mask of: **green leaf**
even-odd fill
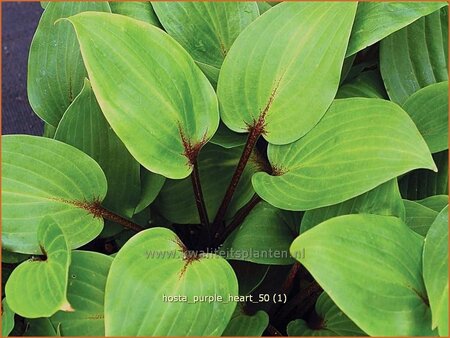
[[[431,196],[427,198],[417,201],[417,203],[419,203],[424,206],[429,208],[439,213],[448,203],[449,202],[448,195],[434,195],[436,196]]]
[[[154,1],[153,6],[157,15],[165,30],[187,50],[197,62],[199,66],[211,79],[213,83],[217,83],[219,72],[224,59],[233,43],[238,36],[252,21],[258,17],[259,13],[258,7],[256,2],[164,2]]]
[[[268,314],[264,311],[258,311],[253,315],[246,315],[239,307],[236,311],[224,332],[223,331],[223,336],[238,336],[242,337],[249,336],[261,336],[267,327],[269,323],[269,318]]]
[[[279,208],[289,210],[309,210],[338,203],[361,194],[397,176],[416,168],[436,169],[426,144],[409,116],[396,104],[380,99],[352,98],[335,101],[320,122],[306,136],[295,142],[288,145],[280,146],[269,144],[268,151],[269,162],[279,175],[273,176],[263,173],[257,173],[253,176],[252,181],[255,191],[266,201]]]
[[[251,293],[262,283],[266,276],[270,267],[267,265],[257,264],[245,261],[235,260],[228,260],[233,269],[235,273],[238,280],[239,288],[239,295],[247,295]]]
[[[75,29],[81,47],[81,51],[96,98],[109,124],[131,153],[146,169],[173,179],[185,178],[191,173],[193,161],[198,151],[213,135],[218,127],[219,117],[217,99],[213,89],[187,52],[174,40],[161,30],[149,24],[120,15],[86,12],[69,18]]]
[[[73,311],[66,297],[68,281],[68,273],[70,262],[70,249],[63,231],[55,221],[49,217],[45,217],[40,223],[37,232],[37,239],[44,258],[39,258],[31,259],[20,264],[12,273],[7,282],[5,287],[6,299],[12,311],[24,317],[30,318],[47,317],[53,315],[57,310],[69,311]]]
[[[216,132],[210,142],[220,146],[227,149],[242,146],[246,143],[246,136],[243,134],[236,133],[227,128],[223,123],[220,123],[218,128]]]
[[[184,246],[173,232],[164,228],[153,228],[139,232],[125,244],[114,259],[108,276],[105,295],[105,324],[107,336],[182,336],[209,336],[220,335],[227,325],[233,313],[236,304],[234,301],[228,302],[229,295],[237,296],[238,290],[237,279],[232,269],[224,259],[212,254],[201,254],[196,258]],[[214,296],[222,296],[224,301],[195,302],[194,296]],[[181,296],[187,296],[187,301],[171,301],[163,296]],[[204,278],[206,270],[209,278]]]
[[[438,169],[438,173],[427,170],[415,170],[399,179],[399,185],[401,193],[403,197],[411,200],[422,199],[430,196],[439,195],[448,195],[448,151],[444,151],[432,155]]]
[[[101,231],[103,227],[103,221],[101,217],[93,217],[89,210],[94,205],[101,202],[105,198],[107,187],[106,179],[98,164],[88,156],[77,149],[58,141],[47,138],[23,135],[10,135],[2,137],[2,244],[4,249],[14,252],[36,254],[41,252],[36,237],[38,225],[44,216],[50,216],[62,227],[70,247],[75,248],[82,246],[96,237]]]
[[[357,11],[346,55],[349,56],[381,40],[396,31],[408,25],[419,18],[435,11],[444,6],[446,2],[403,2],[359,2]]]
[[[284,2],[276,6],[249,25],[236,40],[225,59],[220,75],[217,90],[220,103],[222,120],[231,130],[243,133],[256,124],[264,125],[264,137],[268,142],[276,144],[285,144],[295,141],[308,132],[322,117],[334,98],[338,87],[346,48],[356,8],[356,3]]]
[[[58,328],[53,327],[53,326],[49,318],[40,318],[36,319],[26,320],[26,331],[24,332],[24,336],[29,336],[33,337],[42,336],[46,337],[49,336],[58,336],[57,329]]]
[[[291,246],[291,254],[301,262],[336,304],[358,327],[371,336],[388,336],[431,335],[431,314],[426,302],[426,293],[422,278],[422,256],[423,238],[408,228],[400,219],[388,216],[370,215],[348,215],[338,217],[325,221],[298,237]],[[366,310],[370,306],[370,313]]]
[[[315,306],[315,312],[318,318],[315,318],[319,325],[317,328],[311,328],[311,324],[302,319],[298,319],[289,323],[287,329],[288,336],[365,336],[366,334],[349,319],[336,305],[326,292],[322,292],[322,293],[317,300]]]
[[[30,258],[30,255],[17,253],[11,252],[6,250],[2,248],[1,260],[3,263],[12,264],[16,264],[22,262],[27,259]]]
[[[140,165],[131,155],[120,140],[112,130],[101,111],[88,80],[86,79],[82,90],[69,107],[60,122],[55,135],[55,139],[75,147],[87,154],[99,164],[106,176],[109,188],[102,205],[111,210],[127,217],[132,217],[140,195]]]
[[[14,327],[14,319],[15,313],[11,310],[6,301],[6,298],[4,298],[1,303],[2,307],[2,337],[6,337],[10,334]]]
[[[336,94],[336,98],[364,97],[371,98],[379,98],[383,99],[387,98],[387,96],[382,79],[378,71],[372,70],[363,72],[357,77],[341,86]]]
[[[52,138],[54,137],[55,133],[57,128],[47,123],[44,123],[43,137]]]
[[[404,110],[410,115],[427,143],[431,152],[434,153],[448,149],[448,81],[432,84],[419,90],[410,96],[403,105]]]
[[[242,260],[260,264],[275,265],[287,265],[295,263],[289,253],[289,246],[295,238],[297,234],[291,229],[298,229],[299,219],[298,214],[277,209],[265,202],[261,202],[254,208],[241,224],[226,240],[221,248],[224,252],[229,252],[231,256],[230,259]]]
[[[110,266],[113,260],[111,257],[94,252],[80,251],[72,251],[72,261],[69,270],[69,281],[67,293],[67,297],[75,312],[65,312],[59,311],[50,318],[52,325],[59,328],[63,336],[105,336],[104,313],[104,301],[106,280]]]
[[[109,4],[113,13],[124,15],[153,25],[157,27],[162,27],[154,11],[151,3],[147,1],[142,2],[128,1],[110,1]]]
[[[306,211],[302,219],[300,229],[301,234],[318,224],[331,218],[338,216],[350,214],[373,214],[390,216],[394,216],[405,219],[405,207],[398,188],[397,180],[393,179],[361,195],[338,204],[326,207]]]
[[[267,2],[259,1],[255,2],[257,3],[259,12],[261,14],[265,13],[267,11],[273,7]]]
[[[198,166],[201,183],[207,211],[210,218],[212,219],[217,211],[242,153],[242,147],[227,149],[214,145],[208,144],[202,151],[199,156]],[[191,181],[190,177],[183,180],[167,180],[156,200],[155,205],[158,211],[167,219],[175,223],[186,224],[196,224],[200,223]],[[238,186],[227,213],[228,217],[232,217],[236,212],[250,200],[254,193],[251,183],[251,176],[259,169],[254,162],[247,165]]]
[[[433,210],[414,201],[404,200],[404,204],[406,212],[406,216],[405,223],[413,230],[419,234],[425,237],[431,225],[437,216],[439,212]]]
[[[135,209],[134,214],[138,214],[146,208],[155,200],[157,196],[160,192],[165,182],[165,177],[157,174],[152,173],[144,168],[141,168],[140,174],[141,188],[141,194],[139,202]]]
[[[412,24],[393,34],[381,41],[380,48],[380,59],[381,73],[388,93],[391,100],[402,105],[404,104],[408,97],[420,89],[425,87],[431,84],[448,80],[448,67],[447,63],[448,55],[448,5],[440,10],[418,20]]]
[[[49,2],[45,9],[37,28],[31,44],[28,62],[28,71],[27,88],[29,101],[34,111],[39,117],[52,126],[56,128],[65,111],[83,87],[83,80],[86,76],[86,71],[83,64],[74,32],[68,25],[55,25],[55,21],[85,11],[101,11],[110,12],[108,2]]]
[[[444,336],[448,336],[448,289],[449,285],[448,278],[448,206],[439,213],[439,214],[431,226],[429,231],[426,236],[423,251],[423,275],[432,313],[432,328],[438,327],[439,335]]]

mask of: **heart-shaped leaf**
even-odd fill
[[[434,195],[436,196],[431,196],[427,198],[417,201],[417,203],[418,203],[433,210],[437,212],[441,212],[444,207],[447,206],[449,199],[448,200],[448,195]]]
[[[287,329],[288,335],[291,336],[365,336],[366,334],[358,327],[340,310],[329,296],[324,291],[316,301],[315,308],[315,315],[313,318],[313,322],[308,322],[302,319],[298,319],[289,323]]]
[[[102,11],[109,12],[110,8],[107,2],[86,2],[49,2],[42,16],[31,44],[28,63],[28,71],[27,88],[29,101],[34,111],[39,117],[52,126],[56,128],[65,111],[81,90],[86,73],[74,32],[68,25],[55,25],[55,21],[85,11]]]
[[[382,76],[388,93],[391,100],[402,105],[407,99],[407,98],[418,90],[431,84],[448,80],[448,69],[447,65],[448,53],[448,5],[440,10],[418,20],[412,24],[394,33],[381,41],[380,48],[380,64]]]
[[[2,301],[1,306],[2,306],[1,310],[2,310],[1,314],[2,324],[2,337],[6,337],[10,334],[14,327],[14,318],[15,314],[10,308],[7,303],[5,297]]]
[[[108,256],[94,252],[80,251],[72,251],[72,261],[69,270],[67,297],[75,312],[65,312],[59,311],[49,318],[54,327],[58,327],[62,335],[67,336],[105,336],[104,313],[104,293],[108,272],[113,259]]]
[[[259,11],[256,2],[164,2],[154,1],[153,6],[157,15],[165,30],[181,44],[192,56],[199,66],[213,83],[217,83],[220,69],[223,61],[234,41],[243,30],[255,19],[259,16]]]
[[[55,140],[40,137],[21,135],[11,135],[2,137],[2,247],[13,252],[37,254],[41,252],[36,236],[38,224],[43,217],[47,215],[52,217],[63,229],[70,247],[76,248],[89,242],[99,234],[103,227],[103,219],[92,214],[92,208],[103,200],[106,194],[107,185],[105,176],[98,164],[91,158],[74,147]]]
[[[289,247],[297,234],[293,229],[298,229],[300,218],[298,213],[283,211],[273,207],[266,202],[262,202],[255,207],[236,230],[228,237],[221,248],[224,252],[229,252],[231,256],[229,259],[242,260],[260,264],[277,265],[286,265],[293,264],[293,260],[289,253]]]
[[[69,18],[75,29],[81,47],[81,51],[96,98],[107,120],[115,132],[135,158],[150,171],[175,179],[185,178],[191,173],[193,164],[201,147],[212,137],[218,127],[219,119],[217,98],[212,87],[188,53],[172,38],[161,30],[149,24],[120,15],[86,12]]]
[[[419,90],[410,96],[405,102],[403,107],[415,123],[428,145],[431,152],[434,153],[448,149],[448,81],[432,84]]]
[[[432,314],[432,328],[438,327],[439,336],[448,336],[448,312],[449,300],[448,289],[449,285],[448,278],[448,206],[439,213],[439,214],[431,226],[426,236],[423,251],[423,274]]]
[[[399,2],[359,2],[346,56],[351,55],[379,41],[394,32],[406,26],[421,17],[431,13],[446,5],[445,2],[415,2],[417,3],[407,2],[403,3]]]
[[[346,215],[327,220],[301,235],[292,243],[291,254],[299,260],[336,304],[358,327],[371,336],[387,336],[432,335],[431,326],[431,313],[426,300],[426,293],[422,277],[422,256],[423,238],[408,228],[400,219],[390,216],[368,215]],[[370,313],[366,310],[370,305]]]
[[[269,318],[268,314],[264,311],[258,311],[253,315],[248,315],[243,312],[240,306],[236,310],[234,314],[227,327],[223,333],[223,336],[237,336],[241,337],[256,336],[260,337],[269,324]]]
[[[139,20],[143,21],[158,27],[162,27],[154,11],[151,3],[147,1],[143,2],[133,1],[110,1],[109,4],[113,13],[124,15]]]
[[[132,217],[140,195],[140,165],[131,155],[120,140],[112,130],[102,113],[90,85],[89,81],[85,80],[84,87],[65,113],[59,124],[54,138],[77,148],[90,156],[100,165],[107,179],[109,188],[103,204],[106,208],[127,217]]]
[[[255,190],[262,198],[278,208],[290,210],[307,210],[339,203],[369,190],[397,176],[416,168],[436,169],[426,144],[409,116],[397,105],[385,100],[361,98],[337,99],[332,105],[323,118],[306,136],[295,142],[284,146],[269,145],[268,150],[269,160],[277,175],[273,176],[263,173],[256,173],[251,180]]]
[[[70,249],[63,231],[55,221],[49,217],[45,217],[40,223],[37,232],[37,241],[44,256],[26,261],[22,263],[13,271],[6,284],[5,291],[7,301],[12,311],[24,317],[29,318],[48,317],[54,314],[57,310],[69,311],[73,310],[66,297],[68,281],[68,273],[70,262]]]
[[[363,72],[358,76],[354,79],[346,83],[340,87],[335,98],[365,97],[370,98],[380,98],[384,99],[388,97],[387,96],[382,79],[378,71],[372,70]]]
[[[105,324],[107,336],[192,336],[207,336],[220,335],[228,324],[237,303],[228,299],[229,295],[236,296],[238,292],[237,279],[232,269],[224,259],[212,254],[201,254],[197,256],[188,251],[173,232],[164,228],[153,228],[139,233],[129,240],[114,258],[107,281],[105,297]],[[200,301],[194,297],[209,297],[222,296],[223,300]],[[208,278],[203,274],[207,270]]]
[[[431,225],[434,221],[438,214],[438,212],[433,210],[414,201],[405,200],[403,201],[405,208],[406,214],[405,223],[413,230],[419,234],[425,237]]]
[[[306,211],[301,221],[300,232],[301,234],[328,219],[338,216],[352,214],[364,214],[364,213],[390,216],[394,216],[405,219],[405,207],[398,188],[397,180],[393,179],[361,195],[354,198],[335,205]]]
[[[356,9],[356,3],[284,2],[276,6],[249,25],[236,40],[225,59],[220,73],[218,85],[218,95],[221,105],[221,116],[224,123],[232,130],[238,132],[245,132],[252,128],[259,128],[266,140],[275,144],[286,144],[296,140],[305,134],[319,121],[334,98],[339,84],[341,70],[353,20]]]

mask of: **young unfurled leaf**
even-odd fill
[[[220,69],[223,61],[234,41],[238,36],[252,21],[258,17],[259,13],[256,2],[164,2],[154,1],[153,6],[159,19],[166,31],[178,41],[192,56],[198,65],[213,83],[217,83]]]
[[[285,2],[276,6],[249,25],[236,40],[226,57],[220,73],[218,85],[218,95],[221,106],[221,116],[224,123],[232,130],[238,132],[245,132],[252,126],[264,127],[263,137],[272,144],[285,144],[295,141],[305,134],[320,120],[336,94],[347,44],[356,9],[356,3]]]
[[[29,101],[35,113],[48,124],[56,128],[65,111],[81,90],[86,73],[73,29],[67,25],[55,25],[55,21],[85,11],[100,11],[109,12],[110,8],[107,2],[49,2],[42,16],[31,44],[28,62],[28,71],[27,88]]]
[[[361,98],[336,100],[319,123],[306,136],[295,142],[284,146],[268,145],[268,156],[272,166],[278,174],[274,176],[263,173],[256,173],[251,180],[256,192],[265,200],[278,208],[290,210],[309,210],[338,203],[361,194],[397,176],[416,168],[436,169],[426,144],[409,116],[397,105],[385,100]]]
[[[432,84],[419,90],[410,96],[403,105],[404,110],[410,115],[427,143],[431,152],[434,153],[448,149],[448,81]]]
[[[153,228],[138,233],[125,244],[114,259],[107,280],[105,298],[105,327],[107,336],[208,336],[221,335],[230,319],[237,303],[228,299],[229,295],[236,296],[238,292],[237,280],[233,270],[223,258],[212,254],[202,254],[195,256],[187,250],[176,235],[170,230],[163,228]],[[224,301],[213,300],[199,302],[198,296],[222,296]],[[204,274],[205,270],[208,274],[206,279]],[[176,301],[173,297],[178,297]]]
[[[346,56],[352,55],[368,46],[378,42],[392,33],[406,26],[421,17],[431,13],[446,5],[445,2],[387,2],[359,2]]]
[[[448,336],[448,305],[449,298],[448,289],[449,285],[448,276],[448,206],[445,209],[441,211],[431,226],[426,236],[423,251],[423,273],[424,279],[432,314],[432,328],[438,327],[439,336]]]
[[[135,19],[143,21],[158,27],[162,27],[154,11],[151,3],[147,1],[142,2],[128,1],[110,1],[109,4],[113,13],[124,15],[128,16]]]
[[[244,313],[239,305],[238,305],[233,316],[230,321],[227,327],[223,333],[223,336],[238,336],[242,337],[251,336],[255,336],[260,337],[269,324],[269,318],[268,314],[264,311],[259,311],[252,315],[248,315]]]
[[[405,208],[406,214],[405,223],[413,230],[419,234],[425,237],[431,225],[434,221],[438,214],[438,212],[420,204],[413,201],[405,200],[403,201]]]
[[[382,76],[388,93],[391,100],[399,104],[403,105],[408,97],[420,89],[425,87],[431,84],[448,80],[448,67],[447,63],[448,55],[448,6],[439,10],[418,20],[412,24],[394,33],[381,41],[380,48],[380,64]]]
[[[313,276],[318,283],[336,304],[358,327],[371,336],[432,335],[431,324],[431,313],[427,303],[425,288],[422,277],[422,258],[423,238],[408,228],[400,219],[390,216],[368,215],[348,215],[329,219],[298,237],[291,246],[291,254],[299,260]],[[366,310],[370,305],[370,311]]]
[[[37,238],[40,248],[42,257],[28,260],[20,264],[12,273],[7,282],[5,287],[6,299],[11,310],[23,317],[30,318],[49,317],[59,310],[66,311],[73,311],[66,297],[68,281],[68,272],[70,261],[70,250],[64,233],[61,227],[50,217],[44,217],[40,223],[37,232]]]
[[[135,158],[145,167],[151,171],[175,179],[185,178],[191,173],[193,164],[200,149],[215,133],[219,122],[218,104],[214,90],[188,53],[172,38],[161,30],[149,24],[120,15],[85,12],[69,18],[74,27],[80,44],[82,56],[87,69],[93,90],[104,115],[115,132]]]
[[[102,201],[106,195],[107,185],[105,176],[98,164],[91,158],[74,147],[52,139],[22,135],[9,135],[2,137],[2,246],[7,250],[20,253],[40,254],[41,252],[36,236],[39,223],[44,216],[51,216],[65,232],[70,248],[76,248],[82,246],[96,237],[101,231],[103,227],[103,219],[91,213],[91,207]]]

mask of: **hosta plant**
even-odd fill
[[[448,336],[448,7],[444,2],[108,2],[44,2],[42,16],[30,47],[27,84],[29,104],[45,124],[44,136],[8,135],[2,137],[2,335],[67,336],[258,336],[262,335],[327,336]]]

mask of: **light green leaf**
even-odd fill
[[[301,234],[328,219],[338,216],[350,214],[373,214],[390,216],[394,216],[405,219],[405,207],[398,188],[397,180],[393,179],[361,195],[338,204],[330,206],[306,211],[302,219],[300,229]]]
[[[210,218],[212,219],[217,211],[242,153],[242,147],[227,149],[214,145],[208,144],[202,151],[199,156],[198,166],[201,183],[207,211]],[[191,179],[187,178],[183,180],[167,180],[162,189],[155,202],[155,206],[160,213],[167,219],[175,223],[186,224],[197,224],[200,222],[196,205]],[[259,169],[252,159],[245,169],[227,213],[228,217],[232,217],[236,211],[246,204],[254,194],[254,191],[251,184],[251,176]]]
[[[166,180],[164,176],[152,173],[144,168],[141,168],[140,174],[141,188],[141,194],[139,202],[135,209],[134,214],[138,214],[146,208],[155,200],[157,196],[160,192]]]
[[[400,219],[390,216],[368,215],[349,215],[338,217],[325,221],[298,237],[291,246],[291,254],[299,260],[336,304],[358,327],[371,336],[387,336],[432,335],[430,309],[426,303],[426,293],[422,278],[422,256],[423,238],[408,228]],[[370,305],[370,313],[366,310]]]
[[[224,59],[233,43],[238,36],[252,21],[258,17],[259,13],[258,7],[256,2],[163,2],[155,1],[153,4],[154,9],[165,30],[187,50],[205,73],[211,79],[213,83],[217,83],[219,72]]]
[[[409,116],[395,104],[381,99],[351,98],[335,101],[320,122],[306,136],[295,142],[288,145],[280,146],[269,144],[268,151],[269,162],[279,175],[273,176],[263,173],[256,173],[252,179],[253,187],[260,197],[278,208],[289,210],[309,210],[338,203],[361,194],[397,176],[416,168],[436,169],[426,144]]]
[[[372,70],[363,72],[357,77],[341,86],[336,94],[336,98],[364,97],[371,98],[379,98],[383,99],[387,98],[387,96],[382,79],[378,71]]]
[[[227,325],[233,313],[236,303],[227,301],[229,295],[237,296],[238,290],[237,279],[232,269],[224,259],[212,254],[201,254],[197,257],[192,256],[192,252],[188,252],[177,236],[170,230],[163,228],[154,228],[138,233],[125,244],[114,259],[107,280],[105,296],[105,327],[107,336],[209,336],[220,335]],[[200,302],[194,303],[194,296],[212,296],[214,295],[223,296],[223,301]],[[171,301],[163,296],[181,296],[187,296],[187,301]],[[203,278],[206,270],[209,278]]]
[[[431,152],[434,153],[448,149],[448,81],[432,84],[419,90],[410,96],[405,102],[403,106],[404,110],[410,115],[427,143]]]
[[[31,44],[28,62],[28,73],[27,88],[29,101],[34,111],[39,117],[52,126],[56,128],[65,111],[81,90],[86,73],[74,32],[68,25],[55,25],[55,21],[84,11],[101,11],[110,12],[108,2],[86,2],[49,2],[45,9],[37,28]]]
[[[55,139],[75,147],[87,154],[99,164],[106,176],[109,188],[102,205],[111,210],[127,217],[132,217],[140,195],[140,165],[131,155],[120,140],[112,130],[101,111],[88,80],[86,79],[82,90],[69,107],[62,118],[55,134]]]
[[[356,3],[282,2],[254,21],[236,40],[225,59],[218,82],[218,95],[221,106],[221,116],[223,121],[231,130],[242,133],[248,131],[249,126],[264,124],[264,137],[268,142],[276,144],[285,144],[295,141],[308,132],[322,117],[335,95],[338,87],[346,48],[356,8]]]
[[[223,336],[238,336],[242,337],[251,336],[261,336],[267,327],[269,323],[269,318],[268,314],[264,311],[258,311],[253,315],[246,315],[239,307],[236,311],[224,332],[223,331]]]
[[[394,32],[406,26],[421,17],[431,13],[446,5],[445,2],[359,2],[358,7],[346,56],[351,55],[379,41]]]
[[[427,198],[417,201],[416,202],[437,212],[441,212],[442,210],[448,203],[449,202],[448,195],[434,195],[436,196],[431,196]]]
[[[413,230],[419,234],[425,237],[431,225],[437,216],[439,212],[433,210],[414,201],[404,200],[404,204],[406,212],[406,216],[405,223]]]
[[[6,298],[4,298],[1,303],[2,309],[2,337],[6,337],[10,334],[14,327],[14,319],[15,313],[11,310],[6,301]]]
[[[244,145],[246,142],[246,136],[243,134],[236,133],[227,128],[223,123],[220,123],[218,128],[216,132],[210,142],[220,146],[227,149],[236,147]]]
[[[254,208],[241,224],[225,241],[221,249],[232,254],[231,259],[247,261],[260,264],[275,265],[287,265],[295,263],[289,253],[289,247],[297,234],[291,229],[298,229],[299,221],[298,213],[283,211],[275,208],[265,202],[261,202]]]
[[[63,229],[70,247],[75,248],[82,246],[96,237],[101,231],[103,227],[103,221],[101,217],[95,217],[89,212],[90,208],[103,200],[106,194],[107,185],[105,176],[98,164],[84,153],[73,147],[58,141],[47,138],[23,135],[9,135],[2,138],[2,244],[4,249],[15,252],[32,254],[41,253],[36,236],[38,225],[42,218],[47,215],[52,217]]]
[[[448,67],[447,63],[448,55],[448,5],[440,10],[418,20],[412,24],[393,34],[381,41],[380,48],[380,61],[381,73],[388,93],[391,100],[402,105],[404,104],[408,97],[420,89],[425,87],[431,84],[448,80]]]
[[[319,324],[316,328],[311,328],[311,324],[302,319],[298,319],[289,323],[287,329],[288,336],[365,336],[366,334],[358,327],[340,310],[329,296],[323,291],[317,300],[315,306],[315,312],[318,318],[315,318]]]
[[[191,173],[193,162],[198,151],[213,135],[218,127],[219,119],[217,98],[209,82],[186,51],[173,39],[161,30],[149,24],[120,15],[112,14],[87,12],[68,18],[75,28],[81,47],[81,51],[96,98],[108,122],[133,156],[148,170],[175,179],[185,178]]]
[[[247,295],[251,293],[262,283],[266,276],[270,267],[267,265],[257,264],[245,261],[235,260],[228,260],[233,269],[235,273],[238,280],[239,288],[239,295]]]
[[[439,213],[439,214],[431,226],[429,231],[426,236],[423,251],[423,275],[432,313],[432,328],[438,327],[439,335],[444,336],[448,336],[448,244],[448,206]]]
[[[157,27],[162,27],[156,15],[150,2],[146,1],[141,2],[129,1],[110,1],[109,4],[113,13],[124,15],[139,20],[146,22],[153,25]]]
[[[65,312],[59,311],[50,318],[52,325],[59,328],[63,336],[105,336],[104,315],[104,293],[108,272],[113,259],[108,256],[94,252],[80,251],[72,251],[72,261],[69,270],[67,297],[75,312]]]
[[[24,317],[28,318],[49,317],[59,310],[68,311],[73,311],[66,297],[68,280],[68,273],[70,262],[70,249],[63,231],[55,221],[49,217],[45,217],[40,223],[37,232],[37,241],[44,256],[40,258],[31,259],[22,263],[14,269],[6,284],[5,291],[7,301],[12,311]]]

